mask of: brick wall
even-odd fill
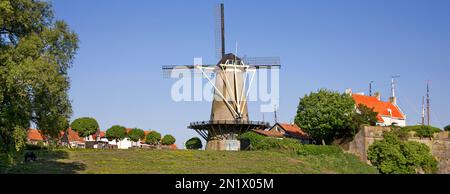
[[[364,126],[355,136],[354,140],[342,146],[346,152],[352,153],[356,155],[363,161],[370,163],[367,159],[367,151],[369,147],[374,141],[383,139],[382,135],[384,131],[390,131],[390,127],[372,126]],[[450,174],[450,142],[448,136],[448,131],[436,133],[433,138],[424,138],[412,137],[407,140],[423,143],[427,145],[430,149],[433,155],[435,156],[439,163],[438,169],[438,173],[443,174]]]

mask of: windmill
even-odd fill
[[[250,121],[248,112],[247,101],[251,86],[257,70],[262,69],[280,68],[279,57],[249,57],[241,58],[232,53],[225,54],[225,40],[224,5],[219,4],[217,14],[220,19],[216,19],[216,37],[220,37],[220,41],[216,41],[220,46],[216,47],[216,51],[220,52],[220,59],[217,64],[209,65],[196,64],[192,65],[168,65],[161,67],[166,74],[175,70],[199,70],[204,78],[213,86],[214,92],[214,97],[212,103],[211,115],[208,121],[191,122],[188,128],[195,130],[201,136],[207,141],[206,149],[213,150],[240,150],[240,142],[237,138],[238,135],[246,131],[254,129],[264,129],[269,127],[269,123],[258,121]],[[215,77],[215,81],[210,77],[208,72],[212,72]],[[246,84],[249,74],[251,74],[250,82]],[[220,32],[220,36],[217,36],[218,32]]]

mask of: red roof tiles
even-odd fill
[[[295,124],[280,123],[276,123],[289,134],[291,135],[300,137],[305,138],[309,138],[309,135],[305,132],[299,127]]]
[[[289,136],[299,138],[310,138],[308,134],[301,129],[301,128],[294,124],[280,123],[276,123],[271,129],[267,130],[253,130],[254,132],[270,137],[274,137],[281,138],[287,136]],[[277,127],[281,128],[284,132],[278,131],[274,128]]]
[[[377,118],[379,122],[384,122],[384,121],[381,116],[385,116],[395,118],[404,119],[405,117],[404,115],[397,106],[392,103],[378,100],[376,97],[372,96],[368,96],[357,94],[352,94],[352,96],[354,100],[356,105],[362,104],[370,108],[374,108],[374,112],[378,112]]]
[[[40,130],[34,129],[29,129],[28,131],[27,138],[28,140],[39,141],[44,141],[45,138],[42,135],[39,131]]]
[[[68,128],[67,131],[63,132],[63,135],[67,132],[68,141],[70,142],[75,141],[84,142],[85,140],[84,138],[80,137],[79,137],[78,133],[74,131],[70,128]]]
[[[253,131],[262,135],[264,135],[270,137],[276,137],[281,138],[285,136],[281,133],[277,131],[273,130],[253,130]]]

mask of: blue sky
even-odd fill
[[[416,124],[420,116],[421,97],[425,94],[426,79],[431,81],[431,124],[442,127],[450,123],[450,45],[450,1],[441,0],[419,1],[406,0],[328,1],[229,1],[225,2],[227,52],[233,51],[235,42],[239,41],[239,54],[251,56],[277,56],[281,57],[279,120],[289,122],[294,118],[299,98],[320,88],[326,88],[343,92],[347,88],[352,88],[354,92],[368,92],[368,82],[374,81],[373,90],[381,92],[383,100],[387,98],[390,92],[389,84],[391,75],[399,74],[397,95],[400,106],[407,115],[407,124]],[[85,116],[96,117],[103,131],[115,124],[159,131],[163,134],[173,134],[177,139],[177,144],[181,147],[187,139],[198,134],[186,127],[191,121],[208,120],[211,106],[209,102],[173,102],[170,95],[171,86],[176,80],[162,78],[161,65],[178,64],[191,64],[194,57],[203,57],[203,63],[216,63],[214,40],[214,6],[221,1],[202,1],[94,0],[54,0],[53,5],[57,19],[65,20],[79,36],[80,48],[70,72],[71,84],[70,97],[73,103],[73,118]],[[262,120],[262,113],[258,112],[258,103],[249,103],[251,120]],[[265,113],[265,119],[273,121],[273,114]]]

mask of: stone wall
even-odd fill
[[[213,150],[224,151],[222,150],[231,151],[236,151],[240,150],[241,145],[239,140],[211,140],[207,142],[206,146],[206,150]]]
[[[386,131],[390,131],[390,127],[372,126],[364,126],[356,135],[354,139],[350,142],[342,146],[347,152],[352,153],[358,156],[361,160],[366,162],[370,165],[370,161],[367,160],[367,151],[369,147],[374,141],[383,139],[382,134]],[[439,163],[438,173],[445,174],[450,174],[450,141],[448,137],[448,131],[434,134],[434,138],[424,138],[412,137],[407,140],[423,143],[427,145],[430,149],[433,155],[435,156]]]

